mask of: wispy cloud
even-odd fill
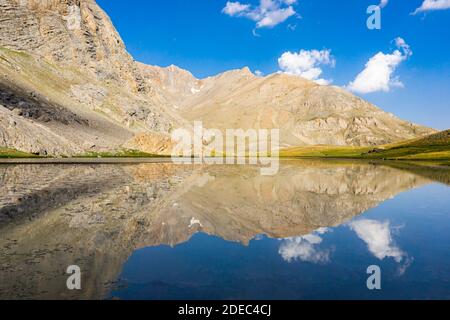
[[[324,85],[330,84],[331,80],[320,78],[323,72],[320,66],[324,65],[335,66],[335,60],[331,54],[331,50],[302,50],[297,53],[295,52],[285,52],[278,60],[280,70],[285,73],[302,77],[314,81],[319,84]]]
[[[415,10],[412,14],[415,14],[426,11],[441,10],[450,9],[450,0],[424,0],[424,1],[420,7]]]
[[[255,7],[248,4],[243,4],[237,1],[228,1],[222,11],[223,13],[233,17],[244,17],[252,20],[256,22],[256,28],[262,28],[266,27],[270,28],[282,23],[292,16],[296,14],[296,12],[293,6],[297,3],[297,0],[260,0],[259,5]]]
[[[387,54],[380,52],[371,58],[367,63],[364,70],[358,74],[354,81],[350,82],[347,87],[350,90],[357,93],[364,94],[381,91],[389,92],[392,87],[402,87],[403,85],[399,78],[394,76],[395,71],[400,64],[411,56],[412,52],[409,46],[401,37],[394,39],[397,49],[393,53]]]
[[[258,70],[257,69],[254,73],[255,75],[259,77],[263,77],[264,75],[264,73],[262,71]]]

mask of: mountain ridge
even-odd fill
[[[199,80],[188,71],[175,66],[161,67],[148,65],[135,61],[127,51],[124,43],[107,14],[92,0],[63,0],[29,1],[4,0],[0,6],[0,146],[43,155],[77,155],[89,152],[102,152],[127,148],[155,154],[169,154],[171,149],[170,132],[179,127],[190,129],[194,120],[203,121],[205,127],[224,130],[228,128],[259,129],[281,129],[281,145],[285,147],[320,144],[347,145],[374,145],[391,143],[427,135],[436,131],[395,118],[363,100],[337,87],[321,86],[302,78],[279,73],[257,78],[248,68],[233,70]]]

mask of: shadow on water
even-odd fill
[[[388,161],[386,163],[387,166],[408,172],[411,172],[415,174],[426,178],[443,184],[450,185],[450,166],[437,163],[410,162]]]
[[[11,222],[15,223],[19,223],[24,219],[29,219],[37,217],[41,214],[62,206],[80,197],[98,194],[105,190],[119,186],[126,183],[126,176],[118,170],[107,170],[103,167],[81,166],[78,167],[58,165],[54,166],[38,165],[32,166],[15,166],[7,165],[0,168],[2,173],[0,181],[1,185],[0,190],[3,195],[0,210],[0,227]]]

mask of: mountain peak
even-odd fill
[[[255,77],[255,76],[248,67],[244,67],[240,69],[234,69],[223,72],[213,77],[209,77],[213,79],[224,78],[238,78],[245,77],[243,78]]]
[[[250,69],[250,68],[246,66],[242,68],[241,71],[242,73],[247,74],[252,74],[253,76],[253,74]]]

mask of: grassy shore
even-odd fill
[[[337,158],[364,159],[400,160],[423,161],[439,161],[450,162],[450,130],[441,132],[425,137],[392,144],[375,147],[349,147],[327,146],[298,147],[294,148],[289,148],[281,151],[280,155],[283,157],[296,157]]]
[[[38,156],[24,152],[12,149],[0,147],[0,159],[3,158],[35,158]]]
[[[91,152],[83,154],[79,156],[76,157],[80,158],[160,158],[167,157],[169,156],[162,155],[152,154],[134,150],[118,150],[120,151],[108,152]]]
[[[91,158],[162,158],[168,156],[152,154],[139,151],[131,150],[117,150],[119,151],[103,152],[90,152],[74,156],[73,158],[80,158],[84,159]],[[51,159],[51,156],[40,156],[12,149],[0,147],[0,158],[6,159],[23,158],[47,158]],[[60,156],[63,158],[68,158],[65,156]]]
[[[443,164],[450,165],[450,130],[446,130],[429,136],[397,143],[373,147],[326,146],[318,146],[296,147],[284,149],[280,153],[280,157],[289,158],[326,158],[384,160],[421,161],[437,161]],[[90,152],[76,156],[75,158],[166,158],[171,156],[153,154],[132,150],[122,150],[107,152]],[[36,158],[38,156],[16,150],[0,147],[0,158]]]

